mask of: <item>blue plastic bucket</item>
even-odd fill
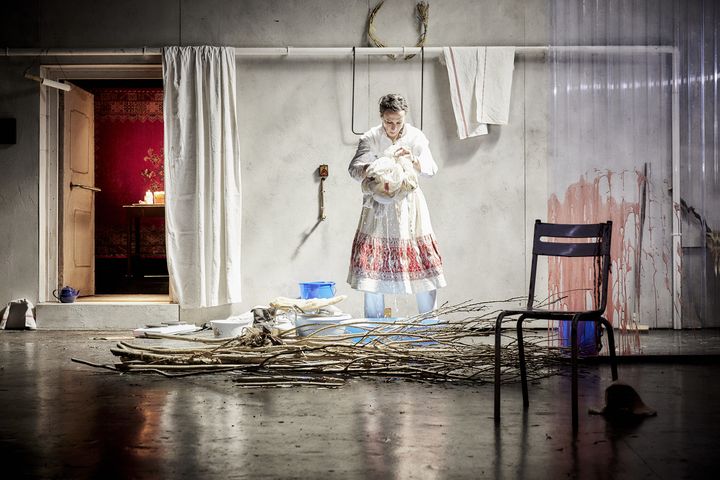
[[[331,298],[335,296],[335,282],[323,281],[316,281],[312,282],[299,282],[301,299],[322,298]]]

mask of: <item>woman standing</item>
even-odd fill
[[[382,123],[364,133],[348,169],[351,176],[356,180],[363,183],[364,201],[358,228],[353,242],[348,281],[351,287],[364,292],[365,318],[376,318],[384,315],[384,294],[415,294],[419,313],[425,313],[436,309],[436,290],[447,285],[443,273],[442,262],[432,228],[425,197],[417,184],[412,181],[406,182],[409,186],[403,194],[388,198],[379,196],[366,186],[369,180],[368,173],[377,171],[375,162],[381,160],[387,162],[388,154],[398,161],[402,157],[410,163],[419,176],[433,176],[438,170],[429,148],[429,143],[422,131],[406,123],[405,118],[408,108],[405,98],[397,94],[387,94],[379,100],[379,109]]]

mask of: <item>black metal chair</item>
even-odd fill
[[[517,334],[523,401],[523,406],[526,410],[529,406],[527,380],[527,371],[522,332],[522,322],[527,319],[541,319],[571,322],[572,415],[573,431],[577,433],[578,423],[578,345],[577,337],[578,323],[582,321],[592,321],[606,328],[613,380],[617,380],[617,363],[612,325],[603,317],[607,303],[612,222],[593,224],[549,224],[536,219],[534,232],[529,292],[526,310],[504,310],[497,316],[495,335],[495,363],[494,416],[496,421],[500,420],[501,354],[501,329],[504,318],[508,316],[517,316]],[[596,288],[599,287],[599,300],[595,310],[581,311],[565,311],[534,308],[534,298],[538,256],[548,256],[575,257],[596,257],[600,262]],[[565,239],[559,242],[547,241],[551,238]]]

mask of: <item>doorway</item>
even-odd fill
[[[101,191],[96,194],[95,230],[93,251],[94,267],[93,277],[94,295],[77,301],[91,301],[99,297],[123,302],[123,296],[133,295],[134,303],[142,303],[142,298],[148,296],[147,303],[157,303],[158,295],[169,302],[169,280],[165,255],[164,213],[153,218],[143,218],[130,224],[125,206],[145,203],[148,189],[159,193],[152,198],[162,197],[163,141],[161,66],[152,64],[133,65],[65,65],[45,66],[40,69],[44,77],[67,81],[92,94],[96,108],[93,148],[97,165],[96,185]],[[40,194],[46,206],[40,209],[40,270],[39,301],[54,302],[52,291],[63,283],[62,247],[63,231],[66,227],[62,214],[64,142],[63,115],[64,93],[44,86],[41,90],[41,136],[49,147],[40,151]],[[145,146],[149,138],[155,139]]]
[[[163,96],[162,81],[158,79],[133,80],[94,79],[90,80],[70,80],[73,84],[90,93],[94,100],[94,123],[95,185],[100,190],[95,196],[95,294],[100,295],[125,294],[168,294],[168,274],[165,253],[163,115]]]

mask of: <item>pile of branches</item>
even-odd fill
[[[166,338],[193,344],[183,348],[155,345],[141,345],[120,341],[111,351],[120,361],[114,365],[99,365],[74,359],[79,362],[123,372],[152,372],[171,377],[220,372],[236,372],[235,381],[245,386],[277,386],[310,384],[340,387],[347,378],[361,376],[387,376],[425,381],[489,383],[494,381],[495,350],[494,345],[495,318],[499,309],[492,307],[499,302],[465,303],[452,306],[443,306],[433,312],[390,323],[381,320],[370,322],[365,319],[344,324],[355,332],[341,335],[325,335],[324,331],[337,326],[320,326],[309,336],[296,336],[294,330],[278,332],[265,326],[250,329],[242,336],[223,339],[154,334],[153,338]],[[549,346],[547,334],[525,337],[525,352],[529,379],[552,375],[565,357],[561,349]],[[501,350],[501,366],[503,383],[515,381],[519,378],[518,351],[515,335],[507,335]]]

